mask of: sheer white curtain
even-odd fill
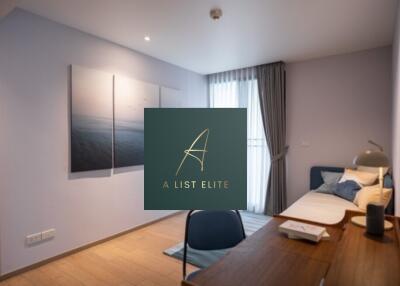
[[[242,107],[247,108],[247,204],[247,210],[259,213],[264,212],[266,193],[270,163],[270,158],[265,139],[259,100],[256,73],[254,68],[243,69],[208,75],[209,84],[210,106],[215,108],[228,107],[233,108]]]

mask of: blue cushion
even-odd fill
[[[336,187],[337,183],[324,183],[318,189],[314,190],[319,193],[332,194],[333,194]]]
[[[387,175],[384,176],[384,188],[390,188],[392,189],[394,185],[393,182],[392,176],[387,174]]]
[[[344,173],[336,172],[321,171],[321,176],[323,179],[324,183],[316,189],[316,192],[320,193],[333,194],[334,189],[335,189],[337,184],[341,178],[343,174]]]
[[[353,202],[357,192],[361,189],[360,185],[354,181],[349,180],[341,183],[338,183],[335,188],[333,193],[338,196],[347,200]]]

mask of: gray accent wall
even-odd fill
[[[396,22],[394,38],[393,43],[393,58],[392,63],[393,73],[393,126],[392,130],[393,142],[392,148],[393,160],[393,174],[396,193],[395,200],[395,212],[396,216],[400,216],[400,149],[400,4],[398,4],[397,11],[397,18]]]
[[[382,144],[387,154],[391,157],[392,104],[391,65],[392,55],[390,46],[366,51],[289,64],[287,66],[287,126],[289,150],[287,159],[288,169],[288,206],[309,190],[309,169],[315,165],[351,167],[353,159],[358,153],[370,147],[367,141],[371,139]]]
[[[144,211],[143,200],[143,166],[122,168],[111,171],[97,171],[69,174],[69,102],[68,65],[73,64],[118,74],[180,90],[181,100],[180,106],[207,107],[207,84],[206,77],[128,49],[18,9],[0,20],[0,165],[0,273],[4,274],[86,244],[168,215],[172,211]],[[43,231],[51,228],[56,228],[56,238],[29,248],[25,243],[25,235]]]

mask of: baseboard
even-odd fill
[[[148,226],[161,221],[177,215],[185,211],[178,211],[171,214],[143,224],[113,235],[93,242],[87,244],[76,248],[62,253],[58,255],[48,258],[30,265],[16,270],[2,275],[0,275],[0,281],[2,281],[17,275],[21,274],[39,267],[51,262],[73,254],[86,249],[105,242],[116,238],[123,235],[127,234],[131,232]]]

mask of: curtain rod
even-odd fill
[[[221,73],[223,73],[237,71],[245,69],[254,68],[261,66],[268,65],[278,64],[280,63],[285,64],[285,62],[281,60],[282,61],[279,61],[268,63],[252,66],[240,68],[239,69],[235,69],[224,71],[208,74],[205,76],[209,76]]]
[[[279,61],[268,63],[262,64],[254,66],[255,67],[259,66],[268,65],[279,64],[280,63],[285,64],[285,62],[281,60]]]

